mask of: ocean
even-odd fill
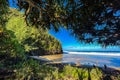
[[[120,52],[119,51],[113,52],[115,51],[93,51],[95,52],[89,51],[64,51],[62,58],[62,62],[65,63],[79,63],[85,65],[94,65],[102,67],[105,65],[110,66],[108,67],[113,67],[120,68]]]

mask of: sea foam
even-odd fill
[[[106,56],[120,56],[120,53],[108,52],[77,52],[73,51],[75,52],[69,51],[64,51],[64,53],[72,54],[76,54],[87,55],[93,55]]]

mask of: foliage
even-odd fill
[[[72,31],[72,32],[76,37],[78,40],[83,41],[87,43],[96,42],[102,45],[102,46],[113,45],[120,45],[120,33],[119,35],[120,27],[119,29],[120,23],[120,1],[118,0],[39,0],[41,1],[35,0],[31,1],[27,0],[18,0],[18,4],[19,8],[25,10],[26,20],[28,23],[29,24],[35,25],[35,26],[43,28],[47,28],[50,29],[51,25],[53,26],[56,31],[58,31],[59,27],[64,26],[65,26]]]
[[[49,52],[50,51],[53,49],[53,50],[57,50],[59,49],[61,51],[61,46],[60,42],[50,35],[49,35],[47,30],[43,30],[43,29],[38,30],[37,28],[33,27],[31,27],[27,26],[24,20],[23,13],[21,13],[15,9],[10,9],[9,14],[7,17],[8,18],[8,22],[6,23],[5,27],[0,27],[0,73],[3,72],[4,72],[2,78],[0,74],[0,79],[9,79],[7,78],[13,79],[13,77],[16,77],[16,79],[31,79],[35,78],[36,79],[41,78],[39,79],[49,78],[51,73],[52,69],[53,68],[42,65],[39,65],[38,62],[31,60],[30,61],[24,52],[31,51],[36,48],[40,50],[41,51],[42,49]],[[57,48],[56,45],[60,47]],[[48,44],[50,43],[51,45]],[[45,74],[47,73],[48,75]],[[43,68],[43,72],[42,70]],[[51,55],[51,52],[50,53]]]
[[[14,37],[15,37],[12,31],[11,31],[1,28],[3,30],[0,34],[0,54],[5,54],[10,55],[14,57],[20,56],[19,57],[21,56],[22,58],[23,56],[22,52],[23,53],[24,53],[24,49],[22,47]]]
[[[102,71],[97,68],[93,68],[89,70],[91,71],[87,70],[90,68],[84,68],[86,69],[82,68],[83,69],[79,68],[73,67],[69,65],[67,65],[67,67],[66,65],[62,71],[59,71],[57,70],[53,72],[54,78],[56,80],[62,80],[60,79],[65,80],[101,80],[102,79],[103,73],[101,72]],[[90,79],[88,78],[91,77]]]
[[[38,27],[46,28],[50,29],[51,25],[53,25],[55,30],[58,31],[59,27],[59,24],[63,22],[60,18],[64,18],[64,17],[66,13],[64,7],[62,7],[59,5],[58,4],[58,3],[62,3],[63,1],[49,0],[44,0],[46,1],[41,0],[41,1],[36,0],[32,1],[22,0],[18,0],[18,4],[19,8],[25,10],[26,20],[28,24],[30,24],[34,25]],[[64,4],[60,4],[62,5]]]
[[[90,73],[91,78],[90,80],[101,80],[103,77],[103,73],[97,68],[90,69],[92,70],[89,72],[87,68],[83,69],[78,69],[80,68],[73,67],[69,65],[65,66],[63,70],[59,70],[58,68],[50,67],[52,66],[42,65],[38,65],[40,64],[36,61],[32,60],[28,60],[24,62],[16,65],[14,66],[15,68],[14,72],[15,70],[16,79],[23,80],[23,79],[32,80],[30,79],[37,80],[35,79],[39,80],[37,79],[44,80],[62,80],[60,79],[64,80],[89,80],[88,77],[89,79],[89,75],[88,74]]]
[[[41,53],[53,54],[57,53],[61,53],[62,49],[61,45],[59,41],[49,34],[47,30],[40,29],[38,30],[37,28],[28,26],[27,25],[25,22],[24,18],[22,13],[21,13],[15,9],[11,9],[8,22],[6,25],[6,28],[9,30],[13,31],[16,37],[16,38],[22,46],[24,46],[26,52],[30,52],[38,54]]]
[[[73,25],[72,21],[71,24],[72,26],[70,27],[73,33],[78,39],[87,43],[94,42],[96,42],[102,45],[102,46],[113,45],[111,46],[115,45],[119,46],[120,44],[120,36],[119,34],[120,26],[119,22],[120,18],[119,9],[120,11],[120,6],[117,5],[120,5],[120,1],[118,0],[113,0],[115,1],[111,0],[82,0],[75,2],[75,0],[73,0],[73,4],[71,4],[72,6],[71,5],[72,10],[74,13],[74,14],[71,18],[71,20],[75,21]]]
[[[22,80],[26,79],[27,80],[32,80],[30,79],[35,80],[40,80],[38,79],[42,80],[40,79],[45,80],[43,79],[50,75],[53,70],[52,68],[44,65],[40,65],[39,62],[35,61],[31,59],[29,60],[27,60],[22,63],[21,61],[19,64],[18,64],[13,67],[15,67],[15,71],[16,79]]]
[[[120,23],[119,25],[120,16],[119,11],[120,13],[120,1],[118,0],[77,0],[31,0],[33,1],[27,0],[12,0],[15,1],[18,5],[19,9],[25,11],[25,19],[28,25],[30,24],[44,29],[50,29],[52,25],[53,27],[57,32],[59,29],[59,27],[64,26],[65,26],[68,30],[69,28],[79,41],[83,41],[87,43],[96,42],[102,45],[103,46],[111,45],[115,45],[119,46],[120,44],[120,36],[119,32],[120,28],[119,29]],[[0,13],[2,22],[5,22],[2,20],[4,20],[2,16],[9,10],[7,10],[8,6],[8,0],[1,0],[0,6],[2,10],[1,11]]]
[[[0,0],[0,27],[5,26],[5,24],[7,21],[7,17],[6,17],[8,13],[9,10],[8,5],[8,0]]]
[[[21,44],[17,43],[19,42],[13,37],[15,37],[12,31],[7,30],[4,28],[0,34],[0,79],[6,80],[6,78],[14,77],[13,76],[13,67],[12,69],[13,65],[14,65],[18,63],[20,61],[24,60],[25,58],[24,50]]]
[[[98,68],[94,68],[96,69],[92,69],[91,72],[91,78],[98,80],[101,80],[103,76],[102,70],[101,72]]]
[[[43,27],[39,30],[34,27],[27,27],[22,14],[15,10],[12,10],[16,12],[12,14],[12,12],[8,10],[8,0],[0,0],[0,53],[0,69],[6,68],[9,73],[9,70],[14,71],[14,74],[15,78],[10,75],[9,75],[12,79],[16,78],[17,79],[39,79],[43,80],[64,79],[62,80],[70,79],[74,80],[78,79],[83,80],[98,79],[98,80],[102,79],[103,73],[96,68],[94,69],[80,69],[69,66],[65,66],[63,70],[61,70],[48,66],[39,64],[39,63],[33,60],[28,60],[24,53],[26,52],[24,51],[29,51],[37,48],[41,50],[42,49],[46,51],[52,50],[54,53],[54,50],[61,49],[61,46],[57,46],[61,44],[55,39],[50,35],[49,36],[47,31],[45,31],[47,29],[45,28],[50,29],[51,24],[57,32],[59,26],[64,25],[62,26],[67,26],[67,28],[72,30],[73,32],[79,39],[89,43],[90,42],[96,41],[101,44],[104,45],[119,45],[119,15],[115,14],[120,10],[118,3],[119,5],[119,0],[111,1],[113,0],[93,0],[81,0],[76,2],[76,0],[63,0],[59,1],[55,0],[23,0],[17,0],[20,8],[25,10],[25,14],[26,16],[25,18],[27,22],[38,27]],[[9,21],[6,26],[10,27],[8,28],[2,28],[8,19]],[[9,12],[10,16],[6,16]],[[106,25],[102,28],[101,25]],[[43,33],[43,28],[45,29]],[[100,26],[100,29],[96,29],[99,28]],[[45,46],[48,45],[50,46]]]

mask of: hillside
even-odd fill
[[[49,34],[47,29],[43,29],[39,28],[39,29],[35,27],[31,27],[33,26],[31,25],[28,26],[25,21],[24,16],[24,15],[15,9],[11,9],[9,16],[9,19],[7,24],[6,25],[7,30],[9,30],[13,32],[15,36],[15,37],[24,48],[26,53],[34,55],[38,55],[51,54],[55,54],[62,53],[62,47],[60,41],[55,38]]]

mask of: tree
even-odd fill
[[[7,21],[7,16],[6,18],[8,10],[9,9],[8,6],[8,0],[0,0],[0,27],[3,26],[4,26]]]
[[[119,29],[120,23],[120,13],[119,15],[120,9],[120,1],[118,0],[16,0],[19,8],[24,10],[25,11],[26,21],[29,24],[34,25],[37,27],[45,28],[50,29],[52,25],[57,32],[60,26],[66,26],[66,28],[71,30],[78,40],[83,41],[88,43],[92,42],[96,42],[103,45],[103,46],[110,45],[120,45],[120,32],[119,34],[120,28]]]
[[[13,79],[13,77],[17,79],[34,79],[42,77],[46,77],[47,75],[45,74],[50,72],[48,71],[49,70],[51,71],[51,70],[46,67],[44,70],[46,71],[44,75],[44,73],[43,68],[43,66],[39,64],[39,61],[37,62],[29,58],[28,59],[28,54],[26,57],[26,53],[30,52],[28,51],[33,51],[35,49],[37,51],[37,50],[42,51],[46,51],[41,54],[45,54],[45,52],[51,54],[50,46],[49,44],[51,43],[56,44],[54,43],[61,43],[55,39],[53,36],[49,35],[47,30],[43,30],[42,28],[38,30],[36,27],[31,27],[26,25],[23,14],[18,11],[15,9],[9,9],[8,13],[10,13],[7,16],[8,20],[6,21],[8,21],[5,25],[5,27],[0,27],[0,73],[2,76],[0,75],[0,79]],[[43,46],[42,44],[41,46],[43,40],[44,42]],[[54,42],[51,40],[55,40],[55,42],[53,43]],[[60,49],[62,52],[62,47]],[[38,55],[42,53],[38,52],[39,53]],[[51,39],[52,37],[53,39]],[[61,46],[60,44],[59,46]],[[34,48],[38,48],[36,49]],[[49,49],[46,49],[47,48]],[[57,48],[56,49],[57,51]]]
[[[25,9],[26,20],[33,24],[47,27],[48,28],[51,26],[49,25],[53,25],[55,29],[62,25],[67,26],[68,29],[71,29],[72,33],[78,38],[78,40],[84,41],[88,43],[92,42],[96,42],[103,45],[103,46],[110,45],[120,45],[120,32],[119,34],[120,28],[120,16],[119,12],[120,8],[120,1],[118,0],[79,0],[60,0],[62,1],[56,0],[44,0],[46,1],[40,0],[36,0],[32,1],[26,0],[19,0],[19,2],[18,2],[21,9]]]
[[[71,21],[71,25],[70,28],[75,36],[80,40],[84,41],[88,43],[92,42],[96,42],[102,45],[102,46],[113,45],[118,45],[119,47],[120,43],[120,32],[119,34],[120,28],[120,12],[119,14],[120,10],[120,1],[118,0],[113,0],[115,1],[111,0],[80,0],[76,2],[75,1],[72,3],[75,3],[71,5],[74,7],[70,7],[73,9],[71,10],[73,14],[70,19],[74,21]]]
[[[25,22],[25,20],[22,12],[21,14],[18,10],[14,9],[10,9],[8,17],[9,19],[7,23],[6,24],[6,29],[11,31],[14,32],[15,37],[14,40],[15,38],[18,42],[18,43],[22,45],[26,53],[36,53],[33,55],[37,54],[38,55],[47,53],[51,54],[51,52],[53,49],[49,48],[51,47],[54,47],[54,50],[55,51],[58,53],[62,53],[62,48],[60,42],[48,33],[48,30],[45,30],[41,28],[38,30],[36,27],[28,26],[27,25]],[[55,44],[59,44],[60,45],[55,45]],[[56,52],[52,53],[52,54],[56,54],[54,53]],[[52,45],[49,44],[53,43],[52,44]],[[59,49],[57,48],[58,46],[59,48]]]

